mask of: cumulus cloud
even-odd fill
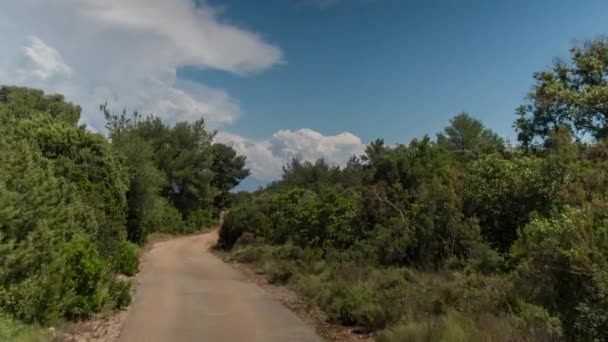
[[[24,85],[64,94],[71,100],[82,105],[84,110],[83,121],[94,129],[103,129],[103,119],[97,108],[99,104],[107,102],[114,108],[155,112],[169,122],[205,118],[212,128],[235,122],[240,114],[239,103],[223,90],[180,80],[176,76],[176,69],[182,66],[216,69],[240,75],[261,71],[283,62],[283,54],[279,47],[265,41],[260,35],[223,22],[220,11],[204,3],[198,6],[191,0],[21,0],[3,2],[0,6],[0,33],[3,43],[3,53],[0,57],[0,83]]]
[[[20,70],[23,73],[30,73],[43,80],[47,80],[52,77],[57,76],[70,77],[72,72],[71,68],[65,64],[59,52],[52,47],[47,45],[39,38],[35,36],[31,36],[28,38],[29,42],[22,50],[26,59],[25,61],[26,67]]]
[[[65,94],[67,99],[83,106],[82,121],[94,130],[103,130],[104,120],[98,109],[99,104],[108,103],[112,109],[154,113],[170,124],[182,120],[192,121],[203,117],[211,129],[222,129],[237,120],[241,112],[238,100],[231,97],[225,90],[177,78],[177,68],[185,66],[219,70],[238,75],[249,75],[285,62],[283,53],[279,47],[265,40],[260,34],[233,25],[224,21],[222,11],[200,1],[198,5],[192,0],[20,0],[16,1],[3,1],[0,5],[0,37],[3,43],[3,52],[0,56],[0,83],[26,86],[43,89],[48,92]],[[310,161],[324,156],[328,162],[341,165],[353,154],[360,154],[364,146],[358,137],[350,133],[327,136],[309,129],[280,130],[267,139],[255,140],[228,133],[218,133],[217,140],[231,145],[246,156],[254,177],[266,183],[280,175],[282,165],[294,156]]]
[[[365,145],[357,135],[348,132],[327,136],[310,129],[300,129],[295,131],[289,130],[281,130],[274,133],[270,139],[257,141],[249,139],[233,134],[221,132],[216,136],[216,141],[232,146],[241,154],[246,156],[253,177],[263,182],[272,180],[280,177],[282,166],[294,157],[309,161],[313,161],[319,158],[324,158],[330,163],[335,165],[344,166],[350,157],[354,155],[362,155]]]

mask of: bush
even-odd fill
[[[132,299],[131,292],[131,285],[127,280],[116,279],[111,282],[109,289],[109,294],[113,309],[122,309],[126,307],[130,304]]]
[[[268,217],[254,208],[247,206],[249,207],[236,208],[228,213],[221,228],[220,227],[218,245],[224,249],[231,249],[244,232],[250,232],[254,234],[264,236],[264,231],[270,228],[271,223]]]
[[[15,282],[4,289],[0,289],[0,303],[6,312],[27,323],[35,322],[44,324],[53,322],[64,317],[71,318],[78,318],[85,317],[99,310],[106,300],[107,270],[104,262],[100,257],[95,246],[87,237],[76,235],[70,241],[59,247],[59,251],[51,255],[51,260],[46,264],[42,264],[42,269],[35,275],[30,276],[19,282]]]
[[[256,263],[262,260],[267,253],[266,252],[265,248],[261,247],[252,246],[240,247],[234,250],[231,256],[232,260],[242,263]]]
[[[105,264],[99,256],[94,244],[85,238],[76,238],[65,245],[61,251],[62,256],[58,261],[63,265],[64,289],[64,313],[67,318],[78,318],[85,317],[99,310],[104,303],[106,299],[105,295],[107,271]]]
[[[535,341],[557,341],[563,337],[562,325],[560,320],[556,317],[552,316],[545,308],[531,304],[519,301],[517,307],[517,312],[514,316],[514,322],[518,329],[526,336]]]
[[[192,232],[198,231],[207,227],[209,227],[215,223],[214,216],[214,211],[211,207],[206,209],[199,209],[189,213],[186,225],[191,233]]]
[[[270,262],[263,266],[269,283],[274,284],[281,285],[286,284],[295,273],[294,267],[287,262]]]
[[[403,341],[420,342],[485,342],[470,320],[455,312],[450,312],[449,314],[421,321],[405,321],[390,329],[379,333],[376,339],[379,342],[399,342]]]
[[[186,228],[181,213],[175,208],[171,206],[165,198],[156,197],[153,202],[150,210],[146,210],[142,220],[142,226],[146,227],[146,231],[147,235],[154,233],[179,234],[185,232]]]
[[[120,243],[117,253],[113,258],[113,262],[114,270],[119,273],[129,276],[133,276],[138,272],[139,268],[139,248],[134,244],[125,240]]]
[[[16,321],[6,314],[0,311],[0,341],[27,342],[41,342],[49,340],[49,336],[41,329],[35,326],[29,326]]]
[[[600,204],[588,204],[581,208],[568,208],[562,212],[557,212],[550,219],[536,218],[521,231],[521,235],[513,247],[512,256],[518,263],[515,277],[521,296],[528,301],[545,307],[551,314],[559,317],[563,324],[565,334],[570,337],[575,337],[587,340],[608,340],[608,222],[604,211],[599,212],[594,209]]]

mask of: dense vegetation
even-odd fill
[[[526,104],[517,109],[516,127],[520,144],[513,148],[476,119],[464,113],[457,115],[435,140],[428,136],[390,147],[379,139],[369,144],[363,156],[353,157],[344,168],[332,167],[321,159],[313,163],[294,160],[284,168],[282,178],[253,194],[242,194],[220,230],[220,246],[231,251],[235,260],[258,264],[273,283],[286,283],[326,311],[335,322],[374,330],[379,341],[607,341],[608,333],[608,41],[596,40],[571,49],[571,60],[556,63],[552,69],[533,74],[535,81]]]
[[[229,190],[250,173],[244,167],[245,160],[228,147],[213,142],[214,133],[206,130],[202,121],[167,126],[154,116],[116,115],[102,107],[108,121],[108,136],[92,132],[78,124],[81,108],[65,101],[61,95],[45,95],[42,91],[6,86],[0,88],[0,339],[17,338],[9,334],[24,324],[50,325],[63,319],[79,319],[102,309],[123,307],[130,302],[129,283],[116,279],[115,274],[133,275],[138,269],[138,246],[152,233],[191,233],[213,222],[221,209],[230,204]]]

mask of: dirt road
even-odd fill
[[[119,342],[152,342],[157,341],[178,342],[199,341],[222,342],[259,341],[267,342],[278,341],[322,341],[319,337],[296,316],[229,265],[225,264],[208,251],[217,238],[217,231],[195,236],[180,238],[156,243],[144,258],[135,301],[121,332]]]

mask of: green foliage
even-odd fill
[[[138,272],[139,268],[139,248],[134,244],[127,241],[122,241],[119,246],[117,253],[113,257],[112,261],[114,270],[119,273],[123,274],[127,276],[133,276]]]
[[[513,247],[512,255],[518,261],[517,278],[524,296],[530,300],[544,306],[551,312],[559,316],[568,335],[580,337],[584,340],[603,340],[607,339],[608,323],[608,215],[606,211],[596,212],[590,204],[580,209],[568,208],[563,212],[554,214],[552,218],[536,218],[522,230],[522,235]],[[595,205],[606,207],[606,202]]]
[[[598,140],[605,140],[608,136],[608,114],[605,109],[606,97],[608,90],[608,41],[604,39],[599,39],[586,42],[581,46],[575,46],[570,51],[570,61],[557,61],[551,69],[534,74],[535,83],[529,95],[529,103],[521,106],[517,109],[518,118],[516,122],[519,141],[526,147],[532,146],[537,138],[546,139],[550,131],[558,127],[565,127],[579,137],[589,135]]]
[[[466,160],[489,154],[503,152],[505,151],[504,141],[495,133],[485,127],[481,121],[473,118],[466,113],[462,113],[450,119],[450,126],[446,127],[443,132],[437,134],[437,141],[438,145],[454,152],[459,159]]]
[[[404,321],[400,324],[389,330],[381,332],[376,339],[376,341],[383,342],[396,342],[401,341],[424,342],[472,342],[477,341],[479,342],[488,341],[476,327],[472,321],[465,316],[456,312],[451,312],[446,315],[435,318],[431,320],[419,321]]]
[[[113,147],[122,157],[129,171],[130,185],[127,197],[129,207],[127,228],[129,240],[141,244],[147,235],[153,233],[166,233],[175,234],[193,232],[213,224],[219,209],[227,207],[233,199],[229,191],[248,175],[249,171],[245,167],[245,157],[237,155],[234,149],[225,145],[212,142],[215,133],[206,131],[202,120],[193,123],[181,122],[169,127],[157,117],[151,116],[143,117],[137,113],[129,116],[124,112],[120,115],[111,113],[105,105],[101,107],[106,117]]]
[[[171,234],[180,234],[186,232],[186,227],[181,214],[179,210],[169,204],[165,198],[158,198],[153,202],[150,212],[149,210],[150,215],[146,215],[143,219],[141,225],[150,229],[146,230],[148,236],[152,232]]]
[[[213,204],[215,192],[211,184],[214,175],[211,169],[213,162],[213,155],[211,149],[214,134],[206,131],[202,120],[191,123],[185,122],[180,122],[171,127],[167,126],[161,122],[159,118],[150,117],[135,123],[134,128],[136,133],[150,143],[153,149],[157,168],[165,174],[166,180],[161,192],[173,206],[177,208],[186,219],[193,210],[205,208]]]
[[[216,192],[210,182],[214,175],[210,169],[214,156],[211,150],[211,140],[214,134],[206,132],[202,123],[180,123],[170,128],[152,116],[142,120],[137,114],[132,118],[112,115],[103,107],[109,121],[110,139],[78,125],[80,108],[64,101],[61,95],[45,95],[42,91],[15,87],[1,87],[0,92],[0,313],[0,339],[9,336],[15,340],[29,334],[28,329],[21,329],[19,321],[46,325],[66,319],[79,319],[105,308],[109,299],[113,307],[122,308],[130,302],[130,284],[119,281],[109,281],[116,277],[112,272],[134,275],[138,267],[138,247],[129,241],[142,244],[148,235],[155,232],[175,234],[186,233],[209,223],[217,210],[212,207]],[[226,192],[247,174],[242,173],[244,159],[224,148],[219,162],[223,168],[232,168],[232,177],[221,180],[214,184]]]
[[[81,267],[77,261],[69,257],[69,247],[74,247],[76,237],[82,233],[97,234],[98,227],[94,210],[81,202],[77,188],[63,178],[55,176],[55,166],[53,162],[43,157],[36,147],[29,144],[12,131],[16,125],[0,127],[3,132],[0,139],[0,209],[0,292],[0,306],[8,313],[27,322],[46,322],[55,320],[76,310],[78,300],[90,295],[91,306],[95,307],[99,299],[97,291],[88,292],[75,289],[80,283],[70,275],[70,267]],[[94,248],[88,242],[85,256],[91,257],[82,261],[100,267],[103,273],[103,263],[99,261]],[[0,116],[1,120],[11,120],[10,116]],[[93,281],[102,280],[93,276]]]
[[[165,175],[155,166],[152,147],[142,138],[127,131],[111,132],[112,146],[122,157],[123,161],[127,167],[129,178],[129,189],[127,192],[128,214],[127,219],[127,236],[129,240],[138,243],[142,243],[146,235],[150,232],[158,231],[162,228],[154,221],[161,202],[160,191],[165,182]]]
[[[548,213],[561,180],[550,177],[544,172],[547,168],[544,160],[540,158],[526,157],[521,157],[513,159],[506,159],[498,155],[491,155],[468,164],[466,175],[463,194],[466,215],[478,218],[484,236],[490,243],[501,251],[507,250],[517,237],[517,229],[527,223],[531,212]]]
[[[64,305],[63,309],[64,315],[70,318],[76,318],[85,317],[99,310],[105,301],[106,297],[105,291],[107,271],[104,261],[100,258],[95,245],[85,238],[78,237],[64,245],[60,253],[60,257],[57,261],[57,268],[62,269],[62,276],[64,282],[63,297]]]
[[[287,284],[326,311],[333,321],[380,332],[379,340],[462,341],[602,341],[608,339],[608,200],[608,153],[601,93],[606,86],[607,45],[603,39],[573,50],[573,65],[559,64],[553,71],[535,75],[538,82],[531,96],[533,103],[522,111],[517,124],[523,148],[512,148],[482,123],[466,114],[455,116],[434,142],[429,136],[389,147],[380,138],[369,144],[361,157],[354,157],[342,168],[328,165],[323,159],[313,162],[294,159],[284,167],[281,179],[239,201],[239,205],[230,213],[221,237],[238,261],[256,264],[273,283]]]
[[[229,212],[219,232],[219,237],[218,244],[225,249],[231,249],[244,232],[252,232],[261,236],[265,236],[264,231],[270,227],[271,223],[268,217],[254,208],[250,207],[244,207],[240,208],[237,208]]]
[[[352,232],[356,209],[354,201],[343,193],[334,189],[328,189],[320,195],[305,189],[295,189],[273,198],[271,206],[271,218],[274,229],[272,239],[276,242],[282,242],[291,241],[300,246],[317,247],[325,245],[338,247],[350,244],[353,237]],[[351,196],[358,196],[354,192]]]
[[[220,192],[215,199],[215,207],[224,208],[230,205],[231,199],[229,191],[236,186],[245,178],[250,175],[250,171],[245,168],[246,157],[242,156],[238,156],[234,149],[223,144],[218,143],[214,143],[211,148],[211,152],[213,155],[213,161],[211,168],[214,175],[210,183]]]
[[[41,342],[48,341],[50,337],[43,329],[35,326],[30,326],[12,319],[10,316],[0,311],[0,341],[29,342]]]
[[[40,90],[10,86],[2,86],[0,89],[0,97],[1,107],[3,107],[17,118],[22,119],[28,118],[37,114],[47,114],[60,121],[65,122],[71,125],[76,125],[80,118],[81,108],[71,103],[66,102],[63,96],[58,94],[54,95],[46,95]]]
[[[194,232],[198,231],[204,228],[212,226],[216,220],[214,219],[215,213],[213,209],[209,208],[205,209],[199,209],[191,212],[189,216],[186,224],[189,231]]]
[[[56,176],[63,178],[75,188],[79,197],[85,204],[93,209],[99,227],[96,233],[96,241],[102,254],[107,257],[113,253],[117,247],[120,240],[125,237],[123,226],[125,225],[127,205],[125,194],[127,187],[126,175],[119,161],[112,152],[110,145],[103,136],[88,132],[85,128],[54,120],[51,116],[40,114],[19,121],[16,130],[18,137],[35,144],[41,152],[42,156],[50,162]]]
[[[114,280],[110,282],[109,292],[109,296],[112,303],[113,308],[118,310],[126,308],[130,304],[132,300],[131,291],[131,285],[128,281],[124,280]]]

